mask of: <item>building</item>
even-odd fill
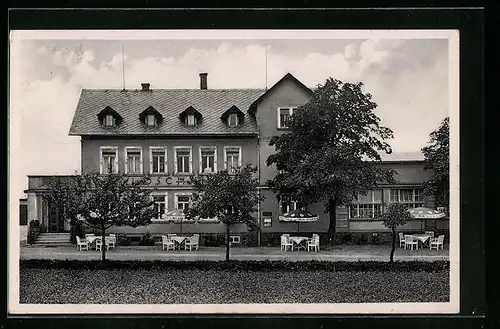
[[[313,92],[292,75],[287,74],[269,89],[208,89],[207,73],[200,73],[200,89],[180,90],[155,90],[146,82],[138,90],[83,90],[68,134],[81,137],[81,172],[96,171],[104,174],[109,170],[140,176],[148,173],[159,185],[159,191],[153,196],[158,214],[151,225],[137,228],[121,227],[112,229],[115,233],[138,234],[149,232],[154,235],[181,231],[188,233],[216,234],[225,232],[223,224],[209,221],[203,222],[172,221],[166,215],[171,209],[183,209],[189,206],[192,190],[187,181],[188,175],[194,173],[209,173],[248,164],[257,165],[262,194],[266,199],[259,205],[257,217],[260,228],[259,238],[273,233],[296,232],[297,224],[278,221],[279,215],[296,207],[295,203],[281,204],[271,190],[266,188],[266,180],[276,174],[275,168],[266,166],[265,161],[274,150],[269,144],[271,137],[286,131],[287,118],[292,115],[295,108],[306,103]],[[392,160],[381,163],[396,170],[396,185],[384,185],[355,200],[352,206],[337,208],[337,232],[368,232],[387,231],[380,222],[371,220],[381,211],[383,202],[396,200],[407,203],[410,207],[432,205],[423,196],[421,186],[431,173],[423,171],[422,160]],[[49,232],[68,231],[68,224],[61,219],[57,209],[53,209],[43,198],[45,176],[29,176],[28,203],[30,217],[38,218]],[[310,206],[310,210],[320,215],[320,221],[301,224],[301,232],[327,232],[330,219],[321,204]],[[232,234],[243,237],[249,234],[245,225],[232,227]],[[405,230],[418,230],[421,226],[420,220],[406,224]],[[439,221],[436,225],[443,229],[447,227],[447,221]]]

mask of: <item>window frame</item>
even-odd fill
[[[423,188],[421,187],[412,187],[410,188],[391,188],[389,194],[389,202],[392,203],[399,203],[407,205],[407,207],[411,209],[411,208],[422,207],[425,205],[424,199]],[[410,201],[401,201],[401,191],[404,190],[411,190],[412,192],[412,200]],[[397,200],[393,201],[392,196],[393,190],[397,192]],[[418,194],[421,199],[421,201],[416,201],[416,198],[417,194]],[[421,192],[417,193],[416,193],[417,190]]]
[[[289,127],[286,127],[282,126],[280,113],[282,109],[288,109],[289,111],[289,117],[291,118],[293,115],[294,110],[297,109],[297,106],[281,106],[277,108],[277,128],[280,129],[289,129]]]
[[[177,175],[191,175],[193,172],[193,168],[192,164],[193,154],[192,146],[175,146],[174,149],[174,174]],[[189,149],[189,172],[178,172],[178,168],[177,151],[180,149]]]
[[[145,119],[145,125],[148,127],[154,127],[158,125],[158,123],[157,116],[153,113],[147,113]],[[150,124],[149,122],[149,118],[152,117],[153,119],[153,124]]]
[[[199,170],[198,170],[200,174],[208,174],[217,173],[217,146],[199,146],[199,150],[198,154],[199,158]],[[208,173],[203,172],[202,164],[202,150],[213,150],[214,154],[214,167],[212,172]]]
[[[177,192],[175,193],[174,194],[174,210],[179,210],[178,205],[179,205],[178,198],[180,196],[188,196],[189,198],[189,206],[191,209],[192,203],[192,193],[188,192]],[[183,209],[184,211],[184,208]]]
[[[227,153],[228,149],[238,149],[239,154],[238,157],[238,167],[240,167],[241,169],[242,163],[242,147],[240,146],[225,146],[223,147],[224,163],[224,170],[226,170],[231,174],[235,174],[237,173],[229,172],[228,168],[227,157]]]
[[[124,149],[125,168],[124,173],[127,175],[142,175],[143,173],[143,147],[141,146],[125,146]],[[128,151],[131,150],[138,150],[140,151],[139,160],[139,172],[135,172],[129,173],[128,170],[129,159],[128,158]]]
[[[113,173],[118,173],[118,166],[119,162],[118,159],[119,155],[118,148],[117,146],[101,146],[99,150],[100,171],[101,176],[102,175],[109,174],[108,172],[104,172],[103,161],[104,163],[103,152],[105,150],[113,150],[115,151],[114,168]]]
[[[164,213],[161,215],[166,215],[166,214],[168,211],[168,191],[155,191],[150,194],[150,199],[153,203],[154,201],[154,197],[157,196],[163,196],[164,198]],[[166,221],[166,218],[162,218],[160,215],[160,218],[152,218],[152,221],[158,222],[159,221]],[[155,205],[156,204],[153,204],[153,208]],[[157,215],[156,213],[155,216]]]
[[[116,125],[116,121],[115,117],[112,113],[108,113],[104,115],[102,124],[106,127],[114,127]],[[111,124],[108,124],[108,118],[111,118]]]
[[[168,173],[168,166],[167,168],[168,162],[168,151],[167,146],[150,146],[149,149],[149,173],[152,174],[159,175]],[[164,152],[164,172],[154,172],[153,169],[153,152],[156,150],[163,150]],[[157,167],[160,168],[160,166]]]
[[[192,127],[197,126],[197,119],[195,114],[193,113],[188,113],[190,114],[186,114],[185,121],[185,125],[188,126]],[[189,118],[192,117],[193,119],[193,124],[189,124]]]
[[[287,205],[287,210],[286,212],[282,212],[283,204],[284,201],[283,200],[279,200],[279,214],[282,215],[289,212],[294,211],[298,209],[298,206],[297,201],[292,200],[290,201],[286,201]],[[294,209],[292,210],[290,210],[290,206],[293,202],[294,206]]]
[[[238,127],[239,125],[239,117],[237,113],[230,113],[227,118],[227,123],[228,127]],[[236,118],[235,125],[231,125],[231,117],[235,117]]]
[[[349,220],[359,220],[363,221],[368,220],[372,220],[376,218],[376,207],[379,206],[380,208],[380,215],[383,211],[384,207],[383,199],[384,191],[383,189],[372,189],[367,192],[371,192],[371,202],[368,203],[364,202],[360,202],[360,194],[359,192],[354,199],[352,200],[357,202],[351,202],[348,208],[348,216]],[[360,217],[360,205],[369,205],[371,212],[371,217]],[[375,201],[375,191],[380,191],[381,195],[381,201]],[[352,207],[355,207],[357,216],[352,218]]]

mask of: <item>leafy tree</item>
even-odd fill
[[[424,170],[433,170],[433,175],[430,180],[424,183],[424,193],[427,195],[434,195],[437,205],[443,206],[448,209],[449,205],[449,119],[447,116],[441,123],[438,129],[434,131],[430,135],[429,145],[421,148],[425,158],[424,163]]]
[[[190,180],[196,192],[193,195],[193,206],[185,212],[187,219],[212,218],[217,217],[220,221],[226,225],[226,261],[229,261],[230,235],[230,227],[237,223],[244,223],[251,229],[256,229],[256,220],[252,215],[256,210],[255,206],[261,199],[258,192],[258,181],[253,175],[257,169],[248,165],[238,170],[233,176],[226,171],[222,171],[209,175],[201,175],[193,176]]]
[[[385,212],[381,215],[379,219],[383,221],[384,226],[391,229],[392,235],[392,246],[390,256],[390,262],[393,262],[396,243],[396,228],[403,225],[412,218],[405,204],[397,203],[390,203],[387,207]]]
[[[363,83],[352,84],[329,78],[324,85],[318,85],[309,102],[295,110],[293,116],[289,122],[289,132],[273,137],[269,143],[278,152],[267,157],[267,166],[275,164],[278,174],[268,182],[269,187],[281,198],[293,199],[303,206],[309,204],[323,201],[330,218],[328,234],[330,241],[334,243],[337,206],[349,204],[357,193],[364,194],[382,182],[393,182],[393,170],[383,168],[376,163],[381,160],[379,152],[391,153],[391,147],[384,141],[393,137],[392,130],[380,125],[380,120],[374,112],[377,106],[369,93],[362,93]]]
[[[84,217],[84,224],[101,231],[103,244],[105,240],[106,230],[113,226],[128,226],[135,227],[149,224],[154,216],[153,202],[149,199],[152,190],[150,177],[135,179],[120,173],[112,173],[104,175],[91,172],[74,177],[68,182],[56,181],[52,184],[58,187],[52,192],[51,199],[62,197],[61,204],[65,206],[66,211],[75,221],[78,215]],[[105,261],[106,249],[103,245],[101,260]]]

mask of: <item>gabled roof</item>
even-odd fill
[[[110,106],[106,106],[105,108],[100,111],[97,115],[99,122],[100,123],[101,123],[105,115],[109,114],[113,115],[113,116],[119,125],[122,120],[123,119],[121,115],[111,107]]]
[[[187,108],[179,114],[179,118],[183,121],[184,117],[190,114],[194,114],[197,120],[201,120],[203,117],[203,115],[192,106],[190,106]]]
[[[253,102],[265,93],[265,89],[210,89],[206,90],[192,89],[153,89],[147,92],[139,90],[106,90],[84,89],[81,94],[69,132],[70,135],[116,135],[120,136],[129,135],[176,135],[191,134],[210,135],[239,134],[246,135],[259,133],[254,117],[247,114],[243,124],[237,127],[229,127],[220,120],[221,115],[233,105],[244,110],[248,109]],[[123,117],[122,124],[110,130],[102,126],[95,116],[106,106],[111,107]],[[138,119],[138,115],[150,106],[164,117],[164,123],[154,130],[149,129]],[[191,106],[196,109],[203,117],[203,122],[195,127],[187,127],[178,119],[178,115]]]
[[[284,82],[288,80],[290,80],[297,84],[300,88],[304,89],[307,93],[311,94],[314,92],[313,91],[296,78],[290,73],[288,73],[270,88],[251,104],[248,110],[248,113],[255,113],[258,103],[264,99],[271,91],[275,89]]]
[[[241,124],[245,115],[237,106],[233,105],[221,115],[221,121],[222,119],[225,123],[226,122],[229,115],[235,113],[233,114],[237,114]]]

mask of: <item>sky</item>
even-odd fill
[[[262,88],[271,86],[288,72],[311,88],[323,83],[330,77],[350,82],[364,82],[366,92],[371,93],[378,106],[375,112],[381,119],[381,124],[394,130],[394,139],[388,141],[394,152],[417,152],[428,142],[430,134],[449,113],[448,94],[448,39],[346,39],[279,39],[141,40],[88,40],[24,39],[11,42],[13,68],[11,74],[11,121],[13,111],[17,115],[11,132],[15,131],[19,139],[14,148],[19,151],[16,166],[17,181],[12,191],[24,198],[28,174],[73,174],[80,170],[80,137],[67,135],[82,88],[123,89],[123,63],[125,68],[125,89],[140,89],[141,82],[150,82],[152,88],[199,88],[199,72],[208,72],[208,88]],[[267,52],[267,80],[266,75],[266,48]]]

